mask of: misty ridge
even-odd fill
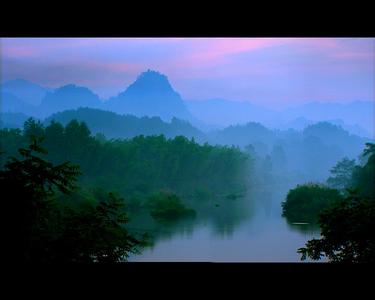
[[[357,101],[348,104],[322,103],[310,103],[277,111],[254,105],[248,102],[239,102],[221,99],[197,100],[183,100],[170,84],[167,77],[159,72],[149,70],[139,75],[137,79],[118,95],[105,100],[100,98],[88,88],[70,84],[55,89],[45,88],[25,80],[15,80],[6,82],[1,85],[1,127],[20,128],[30,116],[40,120],[47,126],[53,119],[65,125],[74,119],[85,122],[93,135],[102,134],[107,139],[127,139],[142,135],[164,135],[167,139],[182,135],[201,144],[224,145],[235,146],[252,154],[261,166],[269,160],[273,161],[273,170],[281,170],[280,174],[287,171],[292,178],[316,181],[323,180],[329,175],[329,169],[339,160],[345,157],[357,159],[365,143],[370,141],[374,131],[372,122],[374,102]]]
[[[38,118],[43,119],[54,113],[69,109],[76,109],[80,107],[88,107],[141,117],[145,116],[154,117],[159,117],[164,121],[169,121],[173,118],[187,121],[199,129],[205,131],[253,122],[257,122],[272,129],[289,129],[302,130],[307,126],[323,120],[339,126],[352,134],[374,138],[373,116],[375,112],[374,102],[356,99],[346,104],[313,102],[277,110],[259,106],[247,101],[232,101],[227,99],[185,100],[173,89],[166,76],[155,71],[148,70],[139,75],[137,79],[122,92],[117,95],[108,99],[102,99],[89,89],[85,87],[69,84],[55,89],[43,87],[37,84],[21,79],[4,82],[0,85],[1,107],[1,113],[19,113]]]

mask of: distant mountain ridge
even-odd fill
[[[89,89],[85,87],[78,86],[73,84],[69,84],[61,87],[48,94],[44,97],[40,106],[42,110],[44,115],[48,115],[55,112],[70,109],[75,109],[80,107],[84,107],[99,108],[103,106],[102,102],[99,97],[95,94]]]
[[[45,88],[25,80],[17,80],[6,82],[0,86],[2,97],[2,112],[20,112],[40,118],[60,111],[82,107],[100,108],[122,114],[130,114],[140,117],[144,116],[159,117],[166,121],[171,121],[174,117],[183,120],[200,123],[190,113],[180,95],[172,87],[167,77],[159,72],[149,70],[140,74],[135,81],[131,84],[122,92],[116,96],[104,101],[100,98],[88,88],[71,84],[65,85],[54,90]]]
[[[68,110],[56,113],[44,120],[44,124],[48,124],[53,120],[60,122],[64,125],[74,119],[87,124],[93,134],[102,133],[108,138],[131,138],[140,135],[158,135],[163,134],[168,138],[172,138],[178,135],[182,135],[191,138],[195,138],[196,140],[201,142],[205,141],[205,136],[201,131],[191,125],[190,123],[174,118],[169,122],[165,122],[159,117],[138,117],[131,115],[124,115],[104,110],[89,108],[80,108],[73,110]]]
[[[36,107],[24,101],[18,97],[11,93],[1,90],[0,93],[0,106],[1,112],[6,113],[15,113],[27,111],[31,111]]]
[[[302,116],[315,122],[325,120],[337,120],[339,119],[347,125],[354,126],[360,126],[372,136],[373,138],[375,133],[374,119],[375,113],[375,101],[355,101],[348,103],[330,103],[312,102],[286,109],[282,113],[286,118],[290,119]]]
[[[0,85],[0,90],[13,95],[20,99],[25,103],[36,106],[40,104],[42,100],[46,95],[49,91],[50,92],[54,90],[50,88],[43,87],[39,85],[23,79],[17,79],[13,80],[7,81]]]
[[[340,125],[351,133],[366,137],[375,138],[374,116],[375,112],[375,101],[355,101],[348,104],[311,102],[279,111],[267,108],[244,101],[240,102],[223,99],[195,100],[183,100],[179,93],[174,90],[169,81],[167,76],[155,71],[149,70],[140,74],[136,80],[116,96],[106,100],[101,99],[90,89],[72,84],[55,89],[44,88],[39,85],[21,79],[7,82],[0,85],[0,108],[2,113],[21,113],[39,118],[44,118],[55,112],[82,107],[97,108],[123,114],[138,116],[160,117],[164,121],[170,121],[174,118],[187,121],[205,132],[233,125],[241,125],[251,122],[258,122],[270,128],[286,129],[290,128],[300,130],[313,123],[325,121]],[[24,95],[32,95],[31,98]]]
[[[335,125],[341,126],[344,130],[348,131],[349,133],[364,137],[371,137],[371,136],[370,132],[369,132],[360,126],[356,124],[357,125],[349,125],[346,123],[341,119],[327,119],[325,121]],[[302,130],[309,126],[310,125],[312,125],[317,122],[303,117],[299,117],[279,126],[280,129],[289,129]]]
[[[166,76],[156,71],[148,70],[148,71],[141,73],[135,81],[123,92],[114,97],[110,98],[105,104],[106,108],[117,113],[125,113],[137,116],[158,116],[167,121],[171,120],[174,117],[184,120],[191,120],[192,117],[180,95],[173,89]]]
[[[185,100],[186,105],[193,115],[199,119],[211,124],[224,127],[229,125],[244,124],[250,121],[259,122],[266,124],[271,122],[276,116],[276,112],[262,107],[257,106],[249,102],[242,101],[244,102],[226,100],[224,99],[215,98],[211,99],[198,101],[190,100]]]
[[[308,103],[278,111],[255,105],[248,102],[233,101],[224,99],[210,99],[208,100],[188,100],[184,102],[195,117],[208,123],[223,127],[239,124],[245,125],[249,122],[259,122],[268,127],[286,129],[291,128],[300,130],[312,123],[329,120],[336,124],[340,125],[351,133],[374,138],[375,134],[374,118],[375,114],[375,101],[355,101],[347,104],[335,103],[324,103],[314,102]]]

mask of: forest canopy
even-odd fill
[[[32,140],[36,138],[40,141],[40,147],[45,148],[45,152],[35,155],[55,165],[60,165],[68,162],[73,165],[79,166],[81,174],[77,179],[78,188],[73,190],[67,195],[60,193],[55,194],[60,203],[69,203],[70,207],[77,209],[99,205],[98,199],[108,199],[108,190],[112,193],[110,197],[123,198],[124,206],[120,211],[127,214],[134,228],[139,228],[148,222],[151,222],[148,228],[142,228],[142,233],[153,229],[157,223],[173,218],[177,219],[188,216],[203,215],[209,207],[214,208],[218,202],[227,202],[229,208],[238,202],[229,200],[230,195],[246,192],[251,171],[251,157],[236,147],[201,145],[194,140],[180,135],[168,140],[164,135],[145,136],[141,135],[130,139],[108,139],[102,135],[93,135],[85,123],[72,120],[64,126],[58,122],[53,121],[47,126],[33,119],[28,119],[25,123],[23,129],[0,129],[1,149],[1,168],[6,167],[7,157],[13,156],[17,159],[23,159],[18,149],[27,147]],[[142,219],[145,214],[150,218],[147,222]],[[219,194],[221,200],[216,200]],[[95,212],[89,208],[88,212]],[[215,203],[211,202],[216,198]]]
[[[291,222],[307,222],[316,223],[320,212],[327,208],[332,204],[342,199],[339,191],[319,184],[306,184],[304,185],[299,185],[295,188],[290,190],[287,195],[286,201],[282,203],[283,215]]]

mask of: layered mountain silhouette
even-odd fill
[[[334,125],[340,126],[341,127],[345,130],[352,134],[353,134],[364,137],[371,137],[371,136],[370,132],[366,130],[357,124],[351,125],[348,124],[341,119],[326,119],[326,121]],[[278,128],[283,129],[292,129],[299,130],[299,131],[304,129],[308,126],[313,124],[317,122],[303,117],[299,117],[297,118],[287,122],[284,124],[280,124]]]
[[[174,118],[187,121],[201,130],[207,131],[234,125],[246,124],[250,122],[258,122],[270,128],[286,129],[290,128],[300,130],[315,122],[326,121],[339,125],[353,134],[369,137],[374,137],[373,115],[375,111],[374,101],[355,101],[347,104],[333,103],[323,103],[313,102],[277,111],[247,102],[234,101],[223,99],[214,99],[198,101],[194,100],[186,101],[172,87],[167,77],[159,72],[149,70],[140,74],[137,79],[118,95],[107,100],[102,100],[88,88],[70,84],[53,90],[25,80],[19,79],[6,82],[0,85],[0,107],[1,113],[20,113],[38,118],[45,118],[54,113],[70,109],[76,109],[80,107],[97,108],[122,114],[138,116],[159,117],[164,121],[169,122]]]
[[[89,108],[81,108],[73,110],[68,110],[61,112],[52,115],[43,122],[48,125],[53,120],[61,123],[65,125],[69,122],[74,119],[87,124],[93,134],[102,133],[108,138],[131,138],[140,135],[158,135],[163,134],[168,138],[172,138],[178,135],[182,135],[189,138],[194,138],[196,141],[201,142],[205,141],[204,135],[201,131],[194,127],[190,123],[174,118],[172,118],[170,123],[162,121],[160,117],[138,117],[131,115],[121,115],[113,112]]]
[[[348,125],[356,126],[353,128],[348,127],[348,129],[358,132],[363,129],[373,136],[375,132],[374,124],[375,102],[373,101],[354,101],[346,104],[338,103],[332,103],[312,102],[290,108],[283,111],[282,113],[285,119],[294,119],[302,116],[312,121],[332,120],[332,122],[343,126]],[[358,127],[362,127],[362,129]]]
[[[144,116],[159,116],[164,120],[169,121],[174,117],[184,120],[191,120],[192,117],[185,105],[179,94],[173,89],[166,76],[156,71],[149,70],[139,75],[135,82],[132,83],[126,90],[115,97],[109,99],[106,103],[106,108],[117,113],[123,113],[130,114],[141,117]]]
[[[102,107],[102,102],[99,97],[95,94],[89,89],[85,87],[77,86],[73,84],[69,84],[61,87],[57,89],[53,92],[46,95],[43,99],[40,107],[44,114],[45,115],[51,114],[56,112],[65,110],[70,109],[75,109],[81,107],[85,107],[98,108]]]
[[[36,107],[24,101],[18,97],[11,93],[1,90],[0,93],[0,108],[2,113],[14,113],[25,112],[29,111],[29,112],[35,108]]]
[[[231,125],[222,129],[213,131],[209,134],[210,140],[223,145],[233,145],[237,146],[244,147],[249,144],[256,142],[261,142],[267,144],[273,143],[276,138],[275,134],[273,131],[259,123],[255,122],[251,122],[241,125]]]
[[[23,113],[33,115],[37,114],[37,108],[40,104],[42,100],[47,94],[51,89],[43,87],[37,84],[28,81],[23,79],[17,79],[13,80],[7,81],[0,85],[0,108],[2,113]]]
[[[281,110],[273,110],[247,102],[236,101],[224,99],[210,99],[200,101],[192,100],[186,101],[187,106],[194,116],[208,123],[223,127],[238,124],[245,124],[250,121],[255,122],[259,122],[268,127],[273,128],[287,129],[290,128],[300,130],[313,123],[324,121],[329,121],[334,124],[340,125],[351,133],[367,137],[374,137],[375,131],[373,123],[373,119],[375,111],[375,101],[354,101],[346,104],[336,103],[328,103],[312,102]]]
[[[39,85],[23,79],[14,79],[16,80],[5,81],[0,87],[1,91],[14,96],[20,99],[25,103],[36,106],[39,105],[48,92],[50,92],[54,89],[43,87]]]
[[[1,92],[1,113],[21,113],[40,118],[44,118],[51,114],[69,109],[75,109],[80,107],[99,108],[122,114],[141,116],[159,117],[166,121],[171,121],[174,117],[183,120],[199,122],[192,117],[180,95],[173,89],[166,76],[158,72],[149,70],[140,74],[137,79],[120,94],[104,102],[94,93],[90,89],[72,84],[63,86],[54,90],[42,87],[36,84],[23,80],[15,80],[6,82],[0,86]]]
[[[277,112],[271,110],[263,107],[258,106],[246,101],[234,101],[216,98],[201,101],[191,100],[185,100],[186,105],[193,115],[199,119],[214,125],[223,127],[226,126],[238,124],[245,124],[250,121],[259,122],[263,124],[270,125],[277,117]]]

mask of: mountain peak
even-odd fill
[[[191,116],[180,96],[172,87],[166,75],[150,69],[140,74],[134,82],[128,86],[128,88],[117,96],[108,100],[108,106],[112,111],[129,114],[132,114],[140,117],[145,116],[158,116],[166,121],[170,121],[173,116],[184,120],[190,120]]]
[[[146,71],[141,73],[137,78],[137,80],[153,80],[168,81],[168,80],[167,76],[159,72],[154,70],[149,69]]]
[[[167,76],[157,71],[151,70],[149,69],[139,75],[135,81],[127,88],[127,92],[131,93],[134,92],[142,91],[142,93],[159,93],[157,94],[164,93],[175,93],[175,92],[169,82]]]
[[[91,95],[92,96],[93,94],[96,98],[97,96],[91,90],[85,87],[79,86],[75,84],[67,84],[63,86],[62,86],[54,91],[57,93],[61,93],[66,92],[64,93],[74,92],[78,92]]]
[[[42,110],[47,114],[53,113],[57,111],[61,111],[67,109],[72,109],[80,107],[92,107],[96,108],[101,106],[101,102],[98,96],[89,89],[85,87],[78,86],[74,84],[68,84],[56,89],[51,93],[49,93],[43,98],[41,106]]]

